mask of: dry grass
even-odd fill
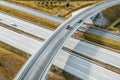
[[[13,0],[8,0],[8,1],[16,3],[22,5],[35,9],[48,13],[53,14],[55,14],[60,11],[61,12],[59,16],[62,17],[68,18],[67,14],[68,15],[69,15],[74,11],[89,5],[95,4],[97,2],[93,1],[72,1],[70,2],[70,6],[69,7],[65,7],[66,1],[60,1],[62,2],[58,1],[53,1],[51,5],[51,1],[49,1],[46,7],[46,1],[44,1],[44,4],[42,4],[42,0],[39,4],[38,1],[27,1]]]
[[[13,53],[25,58],[25,59],[29,58],[27,57],[31,55],[29,55],[24,52],[13,47],[0,41],[0,47],[5,49]]]
[[[83,36],[84,36],[85,39],[96,43],[101,45],[109,47],[120,51],[120,41],[116,41],[105,37],[100,36],[87,32],[85,32]]]
[[[120,19],[120,13],[119,15],[120,11],[120,5],[117,5],[113,6],[109,8],[106,9],[102,12],[104,16],[108,19],[109,23],[109,25],[105,27],[103,27],[103,29],[107,29],[111,31],[118,31],[119,29],[114,27],[113,25],[116,21]]]
[[[115,26],[116,24],[120,22],[120,19],[119,19],[115,21],[108,27],[107,26],[107,30],[113,31],[117,33],[119,33],[120,29],[120,28]]]
[[[62,77],[58,75],[53,72],[51,72],[49,71],[47,76],[46,79],[47,80],[64,80],[64,78],[62,78]]]
[[[2,42],[0,42],[0,66],[1,68],[0,69],[1,73],[4,73],[2,74],[0,74],[1,77],[0,78],[2,78],[2,80],[12,80],[12,78],[14,78],[16,74],[20,69],[24,63],[25,63],[28,58],[28,55],[24,52],[13,47],[6,44]]]
[[[8,74],[6,70],[2,67],[0,67],[0,80],[12,80],[12,79]]]
[[[24,12],[11,8],[1,5],[0,6],[0,11],[4,12],[17,17],[27,20],[31,22],[33,22],[39,25],[41,25],[45,27],[45,28],[52,29],[56,29],[59,25],[59,23],[56,23],[52,21],[42,18],[40,18],[36,16],[34,16],[30,14]]]
[[[120,5],[116,5],[111,7],[106,9],[102,12],[105,17],[109,20],[110,24],[119,19],[120,17]]]
[[[54,76],[53,79],[51,75],[51,79],[52,80],[78,80],[80,79],[75,76],[61,69],[56,66],[52,65],[50,71],[50,72],[54,73],[62,78],[57,79],[57,77],[56,79],[57,75],[54,79]],[[47,78],[50,77],[49,73],[47,76]],[[48,78],[48,80],[49,80],[49,79]]]
[[[5,75],[9,75],[10,77],[14,78],[16,74],[20,69],[25,62],[27,60],[15,54],[4,49],[0,47],[0,61],[1,65],[6,71]]]

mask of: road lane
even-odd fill
[[[23,31],[36,36],[41,38],[46,39],[51,35],[48,34],[54,33],[52,31],[39,26],[33,24],[19,19],[14,17],[12,17],[6,14],[2,13],[0,13],[0,19],[2,19],[0,22],[4,23],[14,28],[19,29]],[[11,23],[13,22],[18,26],[12,26]],[[44,34],[46,33],[49,35]]]
[[[10,45],[23,51],[30,54],[31,52],[33,56],[33,54],[37,54],[36,53],[38,50],[38,48],[39,50],[42,45],[42,43],[37,41],[33,39],[20,34],[10,30],[2,27],[0,25],[0,41],[1,41]]]
[[[60,55],[59,53],[58,55],[55,59],[53,63],[55,65],[56,65],[62,69],[63,69],[68,72],[69,72],[74,75],[78,77],[83,79],[84,80],[118,80],[120,79],[120,75],[108,70],[96,65],[85,60],[81,58],[79,58],[68,53],[64,51],[60,51]]]

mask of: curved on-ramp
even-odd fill
[[[61,25],[59,27],[51,36],[48,40],[46,40],[44,44],[40,50],[39,50],[37,54],[31,57],[28,61],[23,67],[20,71],[15,78],[15,80],[44,80],[45,77],[50,67],[51,66],[54,59],[58,52],[60,51],[64,44],[70,37],[83,23],[86,19],[106,8],[120,3],[120,0],[109,0],[107,1],[102,4],[100,4],[96,6],[94,6],[86,10],[81,13],[79,13],[79,14],[72,17],[66,21]],[[71,25],[71,29],[65,29],[65,27],[68,23],[69,24]],[[80,23],[77,22],[80,20],[82,20],[82,22]]]

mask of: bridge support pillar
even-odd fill
[[[108,22],[107,18],[105,18],[103,14],[101,12],[97,14],[93,17],[91,17],[91,19],[94,25],[96,25],[100,27],[101,27],[105,26],[109,24],[109,20]]]

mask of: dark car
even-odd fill
[[[82,21],[83,20],[79,20],[78,23],[81,23]]]

